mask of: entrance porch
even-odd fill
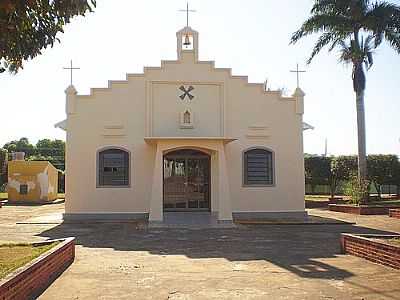
[[[235,139],[214,137],[204,138],[192,137],[188,138],[174,137],[149,137],[144,140],[156,149],[149,213],[149,222],[154,224],[166,221],[164,212],[179,218],[183,218],[180,214],[190,214],[194,217],[196,213],[205,215],[210,220],[214,219],[218,222],[232,222],[232,210],[229,187],[229,179],[225,151],[225,145]]]

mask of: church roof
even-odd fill
[[[59,128],[65,131],[67,131],[67,120],[65,120],[67,119],[63,120],[59,122],[54,125],[55,128]]]
[[[308,130],[314,130],[315,128],[315,127],[305,122],[303,122],[303,131]]]

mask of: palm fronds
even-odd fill
[[[344,49],[339,41],[353,40],[355,44],[353,51],[353,57],[357,47],[359,48],[357,58],[366,57],[369,68],[372,64],[372,49],[377,47],[385,40],[389,41],[390,46],[400,53],[400,6],[384,1],[373,2],[369,0],[315,0],[310,16],[297,31],[293,33],[290,43],[295,44],[302,38],[311,34],[317,33],[321,34],[315,45],[307,62],[309,64],[318,53],[324,48],[329,45],[329,52],[339,45]],[[369,36],[361,44],[360,37],[365,34]],[[347,62],[347,57],[344,53],[343,62]],[[369,42],[373,41],[373,45]]]
[[[338,41],[338,45],[340,46],[339,52],[340,54],[339,61],[346,64],[353,63],[353,64],[364,63],[368,70],[373,64],[373,53],[375,48],[374,45],[374,36],[370,35],[365,38],[361,36],[359,47],[355,41],[351,39],[350,43],[351,44],[347,43],[343,40]]]

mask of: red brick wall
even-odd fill
[[[342,205],[329,205],[329,210],[334,211],[347,213],[363,215],[387,215],[389,212],[389,207],[374,207],[362,206]]]
[[[399,218],[400,220],[400,209],[390,209],[389,211],[389,215],[390,217]]]
[[[360,214],[360,208],[355,206],[351,206],[337,205],[329,205],[329,210],[339,212],[349,213],[356,214]]]
[[[5,281],[0,281],[0,300],[17,299],[31,299],[37,297],[73,262],[75,255],[75,247],[74,238],[68,238],[52,249],[42,255],[13,276]]]
[[[329,203],[329,201],[317,201],[305,200],[305,207],[308,208],[320,208],[327,207]]]
[[[348,234],[342,234],[341,241],[341,245],[343,253],[346,253],[361,257],[376,263],[382,264],[396,269],[400,269],[400,247],[383,243],[377,242],[361,236],[361,237]],[[379,236],[374,236],[374,238],[379,238]]]

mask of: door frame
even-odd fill
[[[162,176],[163,180],[162,189],[162,204],[163,212],[211,212],[211,155],[207,153],[197,149],[187,148],[182,148],[184,149],[179,149],[171,151],[163,155],[163,159]],[[208,184],[207,194],[208,204],[208,208],[164,208],[165,187],[164,168],[164,158],[179,159],[185,159],[185,166],[187,166],[188,159],[202,159],[207,160],[208,176],[208,180],[207,184]],[[173,154],[183,150],[190,150],[196,152],[201,155],[191,155]],[[186,179],[188,175],[186,170]]]

